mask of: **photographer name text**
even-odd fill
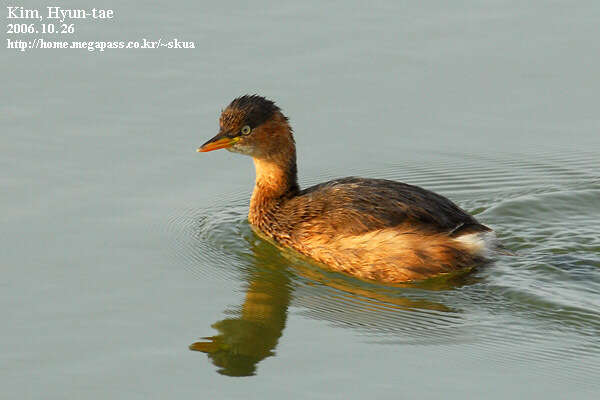
[[[36,20],[41,21],[45,19],[52,20],[56,20],[61,23],[72,19],[103,19],[101,20],[112,19],[114,16],[114,10],[110,9],[99,9],[93,8],[89,10],[83,9],[67,9],[57,6],[50,6],[46,7],[46,13],[42,14],[39,9],[29,9],[17,6],[7,6],[7,19],[28,20]]]

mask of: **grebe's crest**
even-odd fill
[[[273,118],[276,113],[280,113],[279,107],[272,101],[258,95],[244,95],[233,100],[222,113],[219,121],[221,132],[233,133],[237,132],[244,126],[248,126],[253,129],[263,124]]]

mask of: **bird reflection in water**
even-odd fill
[[[343,293],[373,309],[373,313],[377,313],[377,307],[370,307],[375,304],[385,304],[386,309],[411,310],[417,309],[444,312],[453,312],[445,305],[427,300],[387,295],[385,290],[379,290],[353,282],[355,278],[348,278],[313,267],[258,236],[252,232],[245,236],[251,250],[246,276],[247,287],[244,301],[240,308],[234,312],[235,316],[223,319],[211,325],[219,332],[216,336],[205,337],[189,346],[191,350],[204,352],[218,368],[218,373],[229,376],[250,376],[256,373],[257,364],[265,358],[275,355],[275,349],[285,327],[288,307],[292,299],[296,279],[308,280],[313,283],[303,287],[315,292],[313,299],[333,299],[331,294],[324,295],[323,290],[335,290],[336,294]],[[420,288],[432,290],[442,290],[464,285],[468,278],[465,273],[445,279],[436,279],[420,284]],[[396,286],[415,286],[413,283]]]
[[[238,316],[224,319],[213,324],[212,327],[218,331],[219,335],[203,338],[207,341],[196,342],[190,345],[190,349],[207,353],[214,364],[220,368],[218,372],[224,375],[233,376],[249,376],[255,374],[256,366],[263,359],[273,355],[286,323],[287,311],[291,296],[291,289],[289,285],[289,279],[285,272],[278,273],[274,271],[264,270],[258,268],[249,274],[245,299]]]

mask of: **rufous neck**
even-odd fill
[[[296,194],[299,189],[297,181],[297,174],[295,154],[287,159],[274,159],[254,158],[254,162],[256,173],[256,177],[253,197],[258,196],[265,198],[271,198],[275,199]]]

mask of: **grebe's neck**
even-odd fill
[[[284,154],[280,154],[276,157],[262,158],[254,158],[254,162],[256,173],[256,179],[253,193],[251,198],[248,218],[252,224],[259,225],[262,220],[267,217],[270,210],[278,205],[283,200],[293,197],[299,192],[299,188],[297,180],[297,172],[295,148],[293,146]]]

